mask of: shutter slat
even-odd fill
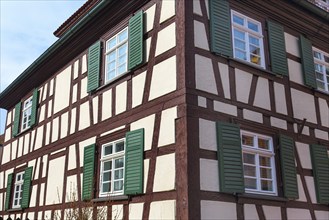
[[[37,120],[37,111],[39,96],[38,97],[39,92],[38,89],[34,89],[33,93],[32,104],[31,115],[30,126],[34,126],[36,124]]]
[[[16,103],[15,110],[15,115],[14,120],[13,131],[12,133],[13,137],[17,136],[17,135],[19,132],[20,119],[21,111],[21,103],[20,101],[17,105]]]
[[[88,75],[87,92],[90,92],[98,88],[99,86],[100,69],[101,51],[101,42],[99,41],[97,42],[89,48],[88,53]]]
[[[232,49],[231,24],[229,4],[227,0],[209,0],[210,16],[210,30],[211,52],[221,55],[231,57],[233,56]]]
[[[92,199],[93,189],[94,170],[95,158],[95,143],[84,148],[84,157],[83,176],[82,199],[84,200],[88,200]]]
[[[143,163],[144,141],[144,129],[140,129],[126,133],[126,143],[125,166],[125,175],[124,182],[125,180],[124,193],[126,195],[130,195],[139,194],[143,193]]]
[[[294,147],[294,143],[293,139],[289,137],[284,135],[280,135],[280,149],[281,165],[283,184],[284,195],[286,198],[293,199],[298,199],[298,193],[297,176],[295,164]]]
[[[284,30],[282,26],[276,23],[269,21],[267,23],[268,27],[269,37],[269,44],[271,63],[272,68],[272,72],[283,75],[288,76],[288,69],[287,62],[285,45]]]
[[[5,207],[5,211],[9,209],[10,200],[11,194],[12,185],[13,177],[13,173],[9,174],[8,173],[7,182],[6,194]]]
[[[309,86],[313,88],[317,88],[315,76],[315,71],[313,54],[312,45],[312,43],[307,39],[303,36],[301,35],[299,40],[300,42],[301,57],[302,61],[303,73],[304,81],[305,85]]]
[[[143,29],[144,25],[143,22],[143,11],[140,11],[134,15],[129,21],[129,40],[128,61],[128,69],[131,70],[142,63],[143,63]]]
[[[316,190],[317,202],[323,204],[328,204],[329,202],[329,160],[326,147],[325,146],[317,145],[310,145],[311,156],[312,160],[312,165],[314,177],[314,181]]]
[[[222,122],[217,122],[217,134],[218,156],[219,168],[220,184],[220,188],[221,192],[234,193],[244,193],[244,182],[242,158],[241,140],[240,133],[240,129],[238,125]]]
[[[24,175],[23,190],[22,194],[22,198],[21,207],[24,208],[28,208],[29,206],[30,197],[31,187],[31,183],[33,167],[27,167],[25,170]]]

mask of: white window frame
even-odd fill
[[[129,36],[128,27],[126,27],[108,40],[106,42],[105,62],[105,83],[112,81],[128,72],[128,42]],[[119,66],[120,66],[118,62],[119,56],[118,52],[120,47],[124,46],[125,44],[126,46],[126,56],[125,71],[121,73],[118,72]],[[115,76],[111,78],[109,78],[108,69],[108,56],[113,52],[115,52]],[[125,31],[127,32],[127,37],[124,41],[120,42],[119,41],[118,36]],[[108,43],[114,39],[116,39],[116,46],[112,48],[108,48]]]
[[[13,198],[12,208],[20,208],[21,206],[22,196],[23,190],[24,176],[24,172],[20,172],[15,175],[14,189]],[[14,203],[17,201],[17,204]]]
[[[313,48],[313,56],[315,71],[315,77],[317,85],[317,89],[323,91],[327,93],[329,93],[329,73],[327,75],[326,70],[327,68],[329,72],[329,60],[327,63],[324,58],[325,56],[329,58],[329,54],[314,47]],[[318,85],[318,81],[320,81],[325,84],[324,85],[325,88],[324,89],[319,87]],[[316,65],[318,65],[322,66],[322,71],[317,71]],[[317,77],[317,73],[318,73],[322,74],[323,78],[323,80],[322,80]],[[318,53],[320,54],[320,58],[315,57],[314,53]]]
[[[232,29],[231,27],[232,34],[232,38],[233,52],[234,58],[238,59],[242,61],[247,62],[258,67],[264,68],[265,70],[265,65],[264,44],[264,37],[262,33],[262,26],[261,22],[258,21],[248,17],[240,13],[233,10],[231,10],[231,21]],[[246,60],[237,57],[235,49],[236,48],[235,43],[235,38],[234,29],[238,29],[237,30],[245,33],[245,46],[246,46],[245,50],[246,54]],[[251,53],[250,52],[250,41],[249,39],[251,35],[255,38],[259,39],[259,44],[260,54],[259,56],[261,60],[260,64],[258,64],[251,62],[250,57]],[[236,23],[232,20],[234,15],[244,19],[244,25],[240,25]],[[258,32],[252,30],[248,28],[248,21],[252,22],[258,26]]]
[[[33,95],[23,102],[22,114],[21,123],[21,132],[26,130],[30,128],[31,117],[32,113],[32,105]],[[27,119],[26,120],[26,121],[23,120]]]
[[[253,154],[255,155],[256,178],[256,189],[244,188],[247,193],[261,194],[277,196],[276,170],[275,167],[275,155],[273,145],[273,141],[271,137],[251,132],[243,131],[241,131],[242,158],[244,155],[244,153]],[[263,190],[261,188],[261,176],[260,171],[261,165],[260,167],[259,157],[261,156],[266,157],[270,157],[271,169],[271,173],[272,179],[268,179],[272,181],[272,187],[273,191]],[[252,136],[254,145],[253,147],[246,145],[244,145],[242,141],[242,137],[243,135],[250,136]],[[258,138],[264,139],[269,141],[269,148],[268,150],[264,149],[258,147]],[[243,162],[243,167],[248,164]],[[244,179],[246,176],[244,172],[244,174]]]
[[[101,163],[100,172],[99,196],[102,197],[116,195],[122,195],[124,191],[124,187],[125,163],[125,154],[126,142],[124,138],[122,139],[116,140],[112,142],[102,145],[101,160],[100,158]],[[114,178],[115,162],[114,164],[115,159],[119,159],[122,158],[123,160],[123,179],[122,177],[123,185],[122,190],[116,191],[114,191]],[[110,186],[111,190],[108,192],[103,192],[103,181],[104,167],[104,163],[111,161],[112,161],[111,176]],[[115,147],[114,147],[117,143],[121,143],[122,141],[124,144],[124,150],[119,152],[115,152]],[[109,155],[105,155],[105,147],[109,146],[110,145],[114,146],[112,148],[113,153]]]

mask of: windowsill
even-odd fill
[[[103,89],[104,88],[120,80],[128,75],[130,75],[128,74],[132,72],[128,70],[128,71],[118,76],[117,76],[114,78],[105,82],[104,84],[100,86],[95,90],[93,91],[96,92]]]
[[[21,211],[24,209],[20,208],[13,208],[6,211],[11,212],[16,212]]]
[[[112,196],[102,197],[90,200],[93,202],[97,202],[112,201],[127,200],[128,198],[128,196],[124,195],[120,195],[116,196]]]
[[[329,91],[324,90],[316,88],[315,90],[320,93],[327,95],[329,95]]]
[[[251,198],[256,199],[269,200],[274,201],[285,202],[289,201],[289,199],[277,196],[266,195],[256,194],[248,193],[244,193],[242,194],[238,194],[238,198]]]

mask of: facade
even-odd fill
[[[76,215],[92,219],[328,219],[329,215],[329,41],[329,13],[307,1],[292,0],[288,1],[176,0],[99,1],[90,0],[84,5],[54,33],[59,39],[10,85],[0,96],[0,107],[8,110],[2,159],[0,169],[0,216],[4,219],[76,219]]]

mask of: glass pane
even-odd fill
[[[261,189],[265,191],[273,191],[272,181],[266,180],[261,180]]]
[[[243,25],[244,23],[244,19],[236,15],[233,15],[233,22],[237,24]]]
[[[256,177],[256,168],[252,166],[250,166],[244,165],[244,174],[245,176],[249,176]]]
[[[124,166],[124,162],[123,158],[119,158],[121,159],[116,159],[115,162],[115,168],[120,168]]]
[[[105,146],[104,149],[104,155],[107,155],[112,154],[112,147],[113,149],[112,145],[107,145],[109,146]]]
[[[19,185],[16,185],[16,190],[14,190],[18,192],[19,190]]]
[[[252,136],[242,135],[242,143],[243,145],[254,146],[254,140]]]
[[[254,164],[255,164],[255,155],[246,153],[243,153],[243,163]]]
[[[120,43],[126,40],[128,36],[128,31],[126,30],[122,32],[118,35],[119,44]]]
[[[118,55],[121,56],[126,54],[127,48],[127,44],[122,45],[121,47],[119,47],[118,51]]]
[[[125,64],[127,61],[127,56],[124,55],[124,56],[119,57],[119,63],[118,61],[119,65]]]
[[[104,183],[103,182],[102,187],[103,192],[110,192],[111,188],[110,190],[110,183]]]
[[[107,62],[111,62],[115,61],[116,57],[115,51],[113,52],[109,54],[108,53],[106,60],[107,58]]]
[[[259,157],[260,165],[261,166],[271,167],[271,162],[269,157],[265,157],[261,156]]]
[[[248,21],[248,28],[256,32],[259,32],[259,29],[258,25],[252,22]]]
[[[119,169],[121,170],[116,170],[114,176],[114,180],[121,179],[123,178],[123,169]]]
[[[266,168],[262,168],[260,169],[261,177],[262,178],[272,179],[272,174],[271,169]]]
[[[250,53],[257,55],[260,55],[260,48],[256,47],[257,46],[250,45],[249,50],[250,48]]]
[[[259,138],[258,141],[258,147],[262,149],[270,149],[269,140]]]
[[[109,42],[108,40],[107,46],[107,50],[109,50],[113,49],[116,45],[116,38],[111,39]]]
[[[259,56],[251,55],[250,56],[250,61],[255,64],[260,65],[261,58]]]
[[[316,71],[316,78],[322,81],[324,81],[324,77],[322,73]]]
[[[113,71],[109,71],[108,74],[108,78],[106,79],[110,80],[114,78],[115,76],[115,70],[111,70]]]
[[[319,89],[323,89],[324,91],[325,87],[325,84],[323,82],[319,81],[317,81],[317,86]]]
[[[107,172],[103,174],[103,182],[107,182],[111,180],[111,172]]]
[[[257,187],[256,183],[256,179],[246,178],[244,179],[245,185],[245,187],[249,189],[256,189]]]
[[[242,59],[243,60],[247,60],[246,53],[238,50],[236,48],[235,50],[235,54],[236,58]]]
[[[315,64],[315,70],[319,72],[323,72],[323,66],[319,64]]]
[[[118,191],[123,189],[123,181],[119,180],[121,181],[115,181],[114,184],[114,191]]]
[[[104,171],[108,171],[112,169],[112,161],[106,161],[108,162],[104,162],[104,169],[103,167]]]
[[[245,33],[236,29],[234,29],[234,37],[242,40],[245,40]]]
[[[327,63],[329,63],[329,57],[325,55],[324,56],[324,61]]]
[[[238,39],[234,39],[235,48],[237,48],[241,50],[245,50],[244,51],[246,50],[245,42]]]
[[[18,205],[18,201],[16,199],[14,202],[14,206],[17,206]]]
[[[259,47],[260,46],[259,39],[252,36],[249,36],[249,40],[250,44],[252,44]]]
[[[119,75],[126,72],[126,64],[124,64],[118,67],[118,75]]]
[[[118,142],[120,143],[116,143],[116,152],[119,152],[124,150],[124,142]]]
[[[313,52],[314,58],[321,59],[321,54],[319,52],[315,51]]]

